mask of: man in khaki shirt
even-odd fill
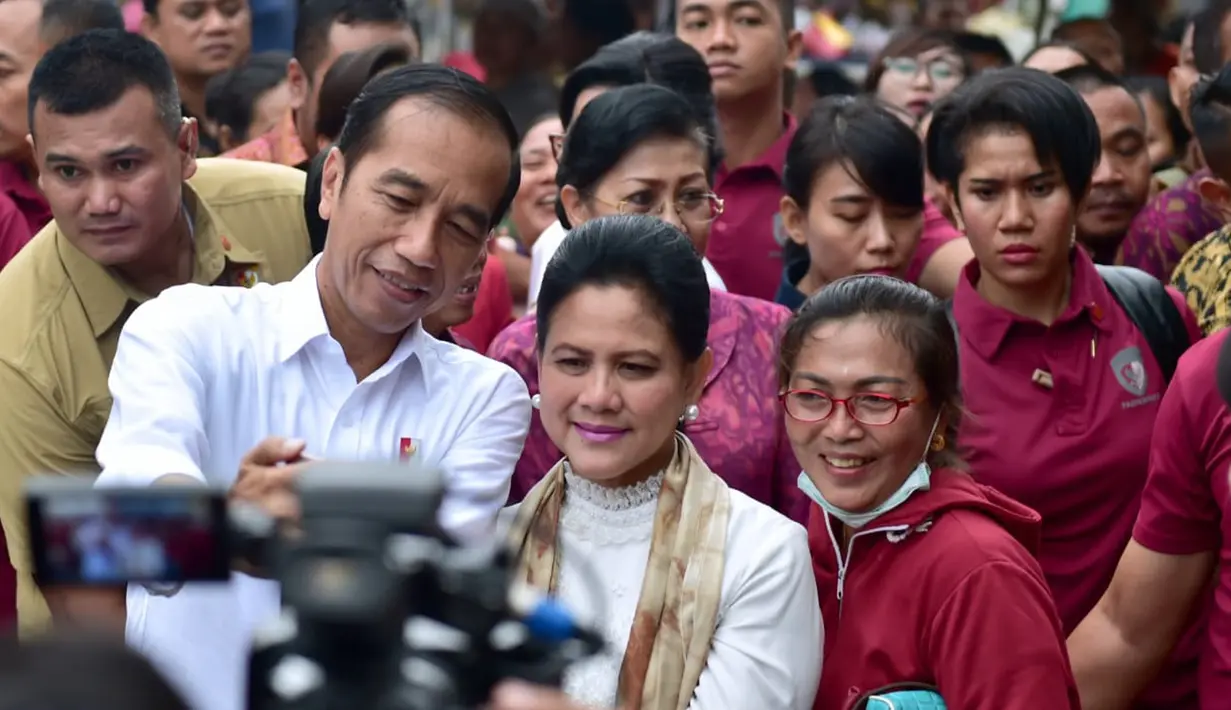
[[[55,217],[0,274],[0,305],[3,309],[0,350],[0,512],[11,561],[18,573],[18,622],[23,631],[38,629],[49,619],[47,606],[32,580],[21,490],[26,477],[42,473],[96,474],[95,450],[112,406],[107,380],[122,326],[135,307],[170,286],[188,282],[232,286],[289,280],[307,264],[311,255],[303,213],[304,173],[283,166],[230,160],[196,160],[197,125],[182,118],[170,66],[155,45],[137,35],[108,30],[85,33],[53,48],[37,65],[29,87],[31,140],[40,171],[39,181]]]

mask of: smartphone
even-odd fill
[[[112,586],[130,583],[173,583],[229,580],[232,553],[225,490],[199,486],[158,486],[134,488],[95,488],[90,478],[60,477],[33,478],[26,486],[27,523],[35,581],[41,585]]]

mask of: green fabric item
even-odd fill
[[[1110,8],[1110,0],[1069,0],[1060,17],[1060,22],[1066,22],[1086,18],[1106,18]]]

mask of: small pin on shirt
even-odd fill
[[[1032,382],[1049,390],[1053,388],[1054,382],[1051,373],[1041,369],[1035,369],[1032,375]]]

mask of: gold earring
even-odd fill
[[[945,449],[946,440],[943,434],[937,434],[931,443],[930,448],[932,452],[939,452]]]

